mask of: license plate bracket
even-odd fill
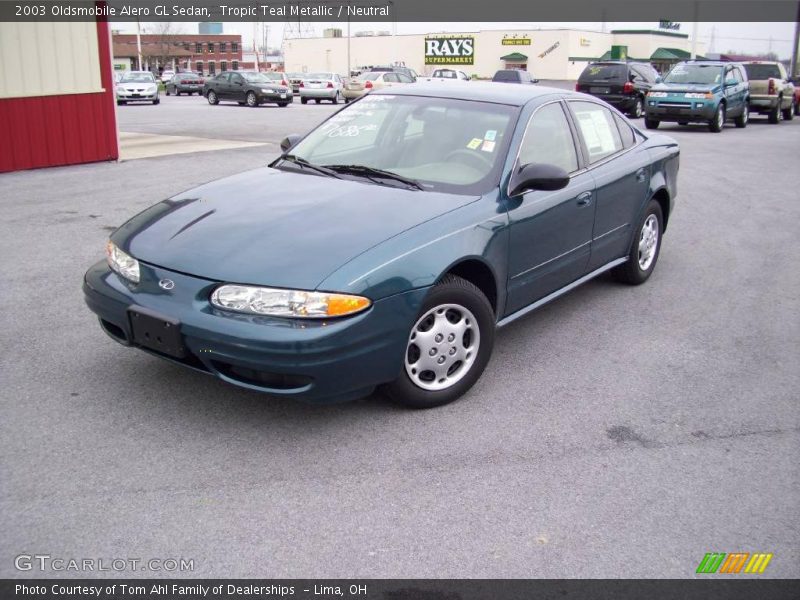
[[[183,358],[186,353],[180,331],[180,321],[171,317],[140,307],[130,307],[128,312],[134,344],[177,358]]]
[[[610,93],[610,88],[608,87],[590,87],[590,93],[595,94],[606,94]]]

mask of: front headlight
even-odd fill
[[[121,86],[117,86],[116,91],[118,93],[126,93],[126,89],[125,88]]]
[[[669,93],[665,92],[652,92],[652,91],[648,93],[648,96],[653,97],[667,97]]]
[[[226,284],[219,287],[212,294],[210,300],[213,305],[221,309],[250,314],[299,318],[328,318],[355,314],[369,307],[372,301],[360,296],[332,293],[291,290]]]
[[[134,283],[139,283],[140,277],[139,262],[120,249],[112,242],[108,241],[106,248],[107,260],[111,269],[126,279]]]

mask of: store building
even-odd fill
[[[160,73],[165,69],[191,71],[211,76],[222,71],[253,68],[255,64],[243,64],[241,34],[140,34],[141,46],[142,69]],[[137,70],[139,52],[136,34],[113,33],[113,53],[115,70]]]
[[[109,29],[105,19],[87,22],[0,22],[0,131],[4,132],[0,151],[0,172],[117,159],[119,155]]]
[[[469,74],[482,78],[489,78],[499,69],[515,68],[527,70],[541,80],[575,80],[589,62],[610,57],[612,47],[619,47],[631,59],[653,62],[662,68],[690,56],[691,46],[688,35],[674,31],[660,30],[618,30],[607,32],[567,29],[518,29],[514,30],[488,30],[460,33],[438,33],[403,35],[355,35],[351,38],[334,36],[284,40],[285,69],[290,72],[331,71],[346,75],[348,66],[348,52],[351,70],[360,70],[373,65],[401,64],[427,75],[439,66],[457,66]],[[697,52],[702,55],[705,46],[698,43]]]

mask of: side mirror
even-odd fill
[[[540,80],[535,78],[534,77],[531,81],[531,83],[535,84],[539,83]]]
[[[725,82],[725,87],[729,87],[737,85],[737,83],[738,83],[736,79],[726,79]]]
[[[301,135],[297,134],[290,134],[282,140],[280,144],[281,150],[285,153],[289,151],[292,147],[296,145],[299,140],[301,139]]]
[[[523,166],[512,176],[509,195],[514,196],[524,192],[534,190],[553,191],[562,189],[568,185],[569,181],[569,174],[563,169],[555,165],[538,163],[530,163]]]

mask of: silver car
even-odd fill
[[[150,102],[155,105],[160,103],[158,85],[154,76],[150,71],[127,71],[116,85],[116,97],[118,105],[141,101]]]
[[[335,104],[345,100],[343,92],[344,84],[343,80],[337,73],[324,72],[305,74],[299,86],[299,91],[302,104],[307,104],[312,98],[318,105],[323,99],[328,100]]]

